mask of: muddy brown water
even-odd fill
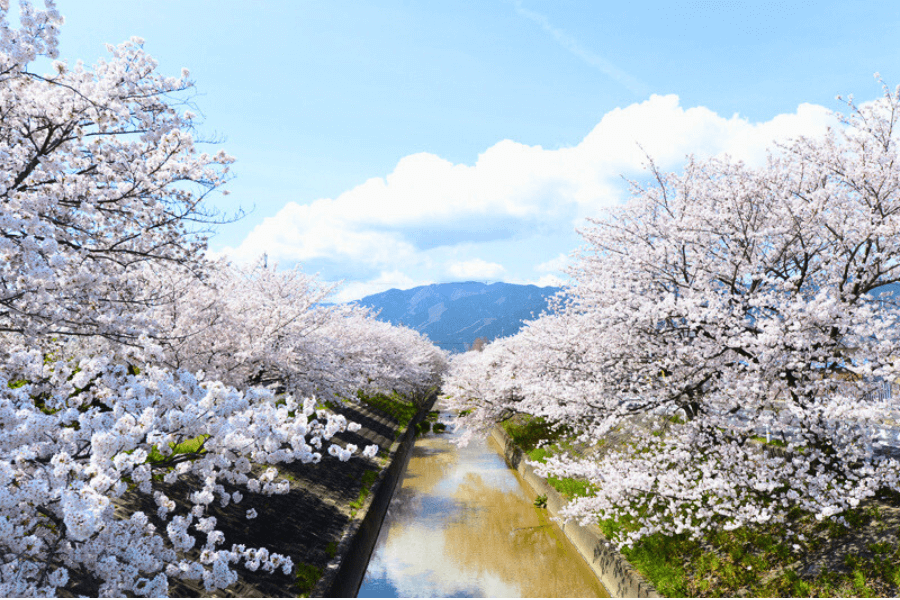
[[[406,471],[391,503],[359,591],[358,597],[609,597],[586,563],[555,523],[551,522],[546,510],[534,507],[534,495],[516,472],[508,468],[496,443],[492,439],[471,441],[467,447],[459,448],[452,442],[460,433],[429,434],[417,440]],[[449,414],[441,414],[441,421],[449,421]]]

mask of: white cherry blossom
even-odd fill
[[[775,148],[765,167],[755,169],[729,159],[689,160],[682,173],[664,173],[649,163],[649,186],[635,183],[632,200],[580,231],[585,241],[570,270],[574,283],[556,300],[555,311],[529,323],[517,334],[455,358],[443,388],[456,408],[473,411],[460,420],[477,432],[520,412],[569,427],[590,452],[581,457],[563,454],[538,467],[540,473],[587,479],[600,490],[593,496],[573,500],[563,513],[583,521],[642,514],[641,529],[616,541],[625,545],[654,532],[699,534],[710,528],[732,529],[750,523],[783,522],[793,506],[822,518],[839,518],[842,512],[886,490],[900,491],[900,464],[878,437],[896,413],[896,402],[870,392],[896,380],[899,354],[898,298],[881,294],[883,286],[900,282],[900,156],[897,151],[900,92],[886,89],[882,99],[851,108],[841,127],[820,139],[801,138]],[[766,435],[785,445],[787,453],[763,450]]]
[[[196,136],[187,70],[178,78],[161,76],[138,38],[109,48],[109,57],[92,67],[57,60],[48,75],[34,71],[41,58],[56,58],[61,17],[50,0],[42,11],[23,1],[19,26],[10,25],[8,3],[0,3],[0,265],[0,597],[55,596],[76,577],[92,577],[101,596],[165,596],[171,579],[200,580],[208,591],[233,585],[238,563],[263,572],[292,572],[292,559],[264,549],[230,545],[208,510],[240,503],[240,515],[256,516],[241,490],[267,495],[287,493],[290,482],[278,477],[277,463],[319,463],[322,443],[359,426],[321,407],[323,402],[350,399],[356,391],[395,391],[422,398],[439,382],[447,357],[418,333],[379,322],[364,308],[323,306],[330,290],[298,270],[278,271],[259,265],[240,267],[205,259],[206,238],[216,219],[205,200],[226,182],[232,158],[223,152],[205,153]],[[194,487],[185,499],[166,495],[179,478]],[[359,450],[350,443],[338,448],[337,459],[347,460]],[[150,514],[139,511],[133,497],[149,499]],[[366,447],[365,458],[374,457],[378,447]]]

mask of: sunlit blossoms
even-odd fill
[[[437,385],[446,360],[445,354],[425,340],[418,332],[376,321],[368,309],[355,306],[322,304],[332,290],[297,269],[278,271],[259,262],[250,266],[234,266],[221,261],[211,266],[209,274],[202,280],[178,277],[169,271],[157,271],[158,286],[170,290],[167,302],[154,311],[155,322],[163,324],[167,334],[161,340],[161,361],[169,367],[205,372],[206,377],[237,385],[247,382],[264,385],[277,384],[280,389],[299,395],[314,395],[322,399],[348,396],[358,390],[415,393],[425,386]]]
[[[516,335],[455,359],[445,388],[459,408],[474,409],[464,420],[482,428],[516,413],[527,413],[570,427],[595,453],[550,459],[540,472],[590,480],[599,490],[595,496],[574,500],[564,512],[581,520],[640,515],[642,528],[617,542],[628,543],[655,532],[700,534],[704,530],[783,520],[793,506],[829,519],[886,490],[900,490],[900,466],[889,450],[900,445],[890,424],[895,407],[871,391],[893,382],[900,364],[897,298],[882,293],[900,278],[900,158],[897,151],[900,91],[886,91],[881,99],[852,109],[839,128],[822,139],[799,139],[776,148],[765,167],[754,169],[726,158],[689,161],[681,174],[662,173],[650,164],[648,185],[635,184],[631,201],[581,232],[586,242],[571,272],[574,279],[553,315],[538,318]],[[598,448],[612,433],[618,444]],[[771,452],[773,438],[786,452]]]
[[[211,508],[240,504],[239,513],[252,520],[257,515],[246,494],[285,494],[290,486],[273,464],[318,462],[335,436],[360,427],[322,408],[322,399],[349,397],[358,389],[423,394],[437,383],[447,361],[443,353],[413,331],[376,322],[368,312],[351,307],[322,307],[329,290],[298,271],[277,272],[260,265],[242,268],[203,259],[207,234],[216,221],[202,202],[226,182],[230,156],[200,151],[185,94],[192,89],[185,70],[180,78],[162,77],[137,38],[109,50],[109,58],[90,68],[57,60],[44,76],[31,68],[37,58],[55,58],[60,17],[50,1],[43,12],[23,3],[19,28],[9,25],[7,2],[0,5],[0,280],[0,596],[56,596],[76,579],[92,582],[100,596],[166,596],[172,579],[197,580],[209,591],[236,583],[236,565],[264,573],[293,571],[291,559],[265,549],[231,544],[217,527]],[[339,461],[361,454],[353,444],[332,444]],[[169,497],[176,480],[192,486],[186,497]],[[361,453],[372,459],[379,449],[371,445]]]

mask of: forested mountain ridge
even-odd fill
[[[502,283],[457,282],[426,285],[406,290],[393,289],[362,298],[357,304],[380,310],[379,319],[395,325],[401,324],[426,334],[437,346],[452,352],[463,352],[478,338],[492,339],[515,334],[521,328],[523,320],[535,318],[546,309],[548,299],[558,292],[560,288]]]

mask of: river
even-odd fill
[[[508,468],[494,440],[473,440],[466,448],[457,448],[452,442],[459,433],[432,434],[417,440],[404,475],[391,502],[359,592],[358,597],[609,597],[585,561],[549,517],[547,510],[534,507],[534,496],[515,471]],[[442,413],[441,421],[449,421],[449,415]]]

